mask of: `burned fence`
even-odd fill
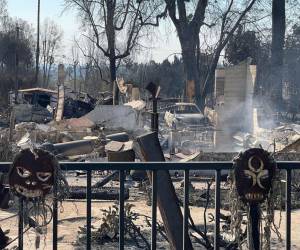
[[[189,192],[189,170],[211,170],[215,171],[215,181],[216,185],[215,192],[215,208],[214,249],[220,249],[220,213],[221,203],[220,199],[221,193],[221,174],[223,170],[226,171],[232,169],[232,162],[200,162],[178,163],[160,162],[138,163],[112,163],[108,162],[76,163],[67,163],[63,162],[60,164],[63,171],[75,171],[77,170],[86,171],[87,175],[86,200],[86,221],[87,227],[86,248],[91,250],[91,229],[92,187],[92,171],[101,170],[110,170],[119,171],[120,188],[119,199],[119,235],[119,249],[124,249],[124,193],[125,171],[130,170],[147,170],[152,173],[152,221],[153,219],[151,234],[152,237],[151,248],[156,250],[156,236],[157,230],[156,226],[157,210],[157,196],[162,190],[158,187],[157,178],[162,170],[179,170],[184,171],[184,194],[183,211],[182,245],[181,249],[189,249],[186,244],[188,238]],[[278,169],[286,171],[286,186],[285,190],[286,194],[285,204],[286,210],[286,249],[291,249],[291,192],[292,170],[300,170],[300,162],[278,162]],[[53,207],[53,249],[58,249],[58,204],[54,200]],[[23,222],[22,203],[21,201],[19,215],[19,249],[23,249],[23,233],[24,227]],[[0,172],[7,172],[11,163],[0,163]],[[57,190],[54,185],[54,193]]]

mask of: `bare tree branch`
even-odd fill
[[[103,75],[101,67],[98,60],[91,54],[89,53],[88,55],[80,45],[79,43],[75,38],[75,42],[77,46],[80,50],[82,54],[86,57],[91,59],[94,63],[94,64],[97,68],[100,74],[101,80],[105,81],[103,82],[109,83],[109,81],[103,77]]]
[[[125,21],[126,23],[127,16],[129,11],[127,10],[129,10],[130,0],[127,0],[126,8],[125,13],[125,15],[121,24],[118,28],[116,24],[115,29],[116,30],[122,30],[124,27]]]
[[[139,18],[142,26],[148,26],[146,25],[158,27],[159,25],[159,21],[161,18],[165,18],[167,14],[167,7],[165,7],[164,11],[161,13],[157,15],[156,15],[155,19],[156,21],[155,23],[149,22],[148,23],[146,18],[146,20],[143,20],[143,16],[140,12]],[[148,20],[150,17],[149,15]]]
[[[221,31],[219,41],[212,60],[210,64],[210,69],[208,73],[201,92],[202,96],[204,96],[207,90],[208,84],[213,78],[214,72],[215,69],[217,65],[222,51],[228,42],[246,15],[251,9],[256,1],[257,0],[251,0],[251,1],[248,6],[244,9],[235,23],[232,28],[228,31],[225,30],[227,17],[230,12],[233,2],[233,0],[231,0],[231,1],[222,19]]]
[[[199,0],[196,8],[194,16],[191,22],[191,26],[195,28],[194,29],[198,31],[197,33],[199,34],[199,30],[201,26],[203,23],[205,17],[205,13],[208,1],[209,0]]]
[[[177,26],[179,21],[176,17],[176,5],[175,0],[165,0],[166,4],[166,7],[168,10],[169,15],[172,21],[177,28]]]

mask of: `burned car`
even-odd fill
[[[165,117],[165,112],[168,112],[172,114],[174,119],[174,124],[176,127],[187,126],[191,127],[196,126],[207,123],[207,119],[203,114],[199,108],[195,103],[186,103],[182,102],[180,103],[176,103],[173,105],[163,108],[166,110],[161,110],[161,115],[163,112]]]

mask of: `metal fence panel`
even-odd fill
[[[124,193],[125,171],[130,170],[147,170],[152,171],[152,216],[151,239],[151,249],[156,250],[156,242],[157,230],[156,226],[157,220],[157,171],[162,169],[167,170],[184,170],[184,201],[183,208],[184,212],[183,217],[183,249],[185,249],[185,243],[188,236],[189,202],[189,170],[206,170],[215,171],[215,217],[214,240],[214,249],[219,249],[220,222],[221,192],[220,183],[221,185],[221,170],[230,170],[232,167],[232,162],[193,162],[183,163],[159,162],[133,163],[91,162],[87,163],[61,162],[60,165],[63,171],[83,170],[87,172],[87,189],[86,224],[87,233],[86,242],[86,249],[91,250],[91,205],[91,194],[92,170],[119,170],[119,176],[120,185],[119,198],[119,249],[124,249],[124,231],[125,227],[124,214]],[[286,170],[286,199],[285,203],[286,209],[286,249],[291,249],[291,192],[292,170],[300,170],[300,162],[283,162],[277,162],[278,169]],[[57,198],[57,183],[56,181],[53,190],[54,194],[53,209],[53,250],[57,250],[58,221]],[[24,228],[23,205],[23,199],[19,198],[19,217],[18,240],[19,249],[23,249],[23,234]],[[0,165],[0,172],[7,173],[11,164],[8,162],[2,162]]]

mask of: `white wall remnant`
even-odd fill
[[[215,70],[215,91],[214,96],[216,100],[216,103],[219,104],[224,102],[224,94],[225,76],[225,68],[220,68]]]
[[[254,86],[256,79],[256,65],[250,65],[250,61],[244,61],[238,65],[229,67],[224,69],[224,75],[225,79],[224,86],[224,103],[217,103],[215,109],[217,113],[215,139],[215,150],[219,152],[229,152],[234,151],[233,135],[239,131],[249,133],[253,133],[253,98]],[[215,90],[221,93],[220,88],[222,84]],[[215,78],[220,80],[220,77]],[[223,74],[222,70],[220,74]]]

